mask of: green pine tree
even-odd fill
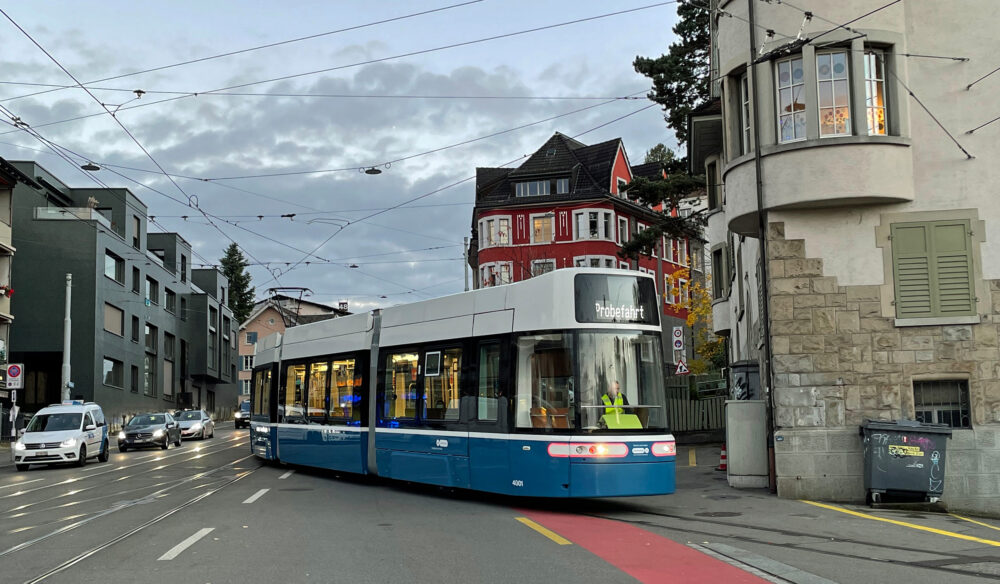
[[[251,285],[251,274],[246,270],[248,263],[235,241],[227,248],[224,256],[220,261],[222,272],[228,279],[229,285],[228,307],[233,311],[234,317],[238,323],[243,323],[249,316],[253,309],[255,298],[255,290]]]

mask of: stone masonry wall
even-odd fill
[[[983,315],[981,324],[896,327],[893,319],[881,316],[880,286],[839,286],[835,277],[824,275],[822,260],[805,256],[805,240],[785,240],[783,223],[771,223],[768,235],[768,259],[775,412],[778,492],[779,496],[854,501],[864,499],[861,439],[857,430],[864,419],[888,420],[914,417],[912,379],[934,376],[968,379],[973,430],[957,430],[948,445],[944,500],[951,508],[1000,514],[1000,346],[997,321],[1000,317],[1000,281],[990,281],[993,314]]]

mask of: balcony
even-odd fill
[[[848,136],[850,137],[811,140],[762,148],[764,206],[768,210],[810,209],[912,202],[914,198],[913,162],[908,139],[894,137]],[[756,187],[753,156],[746,156],[736,160],[725,170],[723,178],[727,195],[726,210],[730,230],[741,235],[756,237],[758,228]]]
[[[86,207],[82,208],[76,207],[39,207],[34,209],[34,220],[76,220],[95,221],[111,230],[111,223],[109,219],[102,214],[97,209]]]
[[[728,298],[713,302],[712,307],[712,322],[713,334],[720,336],[729,336],[731,328],[731,318],[730,303]]]

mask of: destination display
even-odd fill
[[[659,325],[659,314],[657,308],[655,288],[651,279],[625,275],[587,274],[580,274],[575,277],[575,309],[577,323],[629,323],[653,325]]]

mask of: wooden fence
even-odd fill
[[[717,395],[703,396],[690,388],[698,386],[698,380],[682,378],[669,378],[667,388],[667,403],[670,431],[675,432],[720,430],[725,428],[725,407],[726,395]]]

